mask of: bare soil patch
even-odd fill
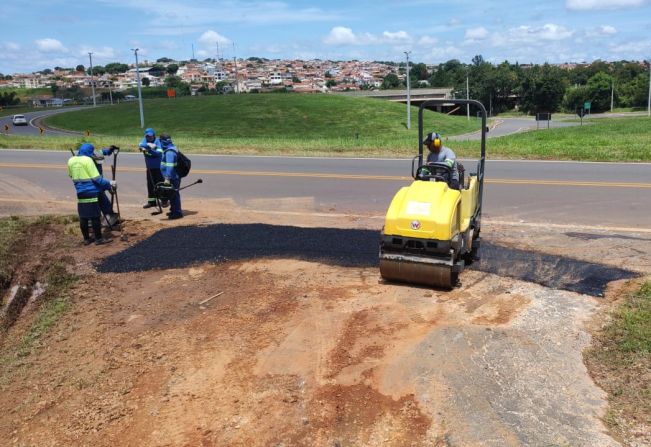
[[[384,283],[374,266],[345,266],[312,260],[285,258],[241,259],[218,263],[207,259],[177,268],[98,273],[93,266],[139,243],[168,223],[133,221],[125,226],[126,240],[98,248],[73,245],[67,249],[81,278],[71,297],[70,307],[31,353],[2,366],[0,373],[0,445],[186,446],[257,445],[373,446],[534,445],[617,445],[599,421],[605,410],[605,394],[591,382],[580,355],[591,340],[584,327],[604,301],[566,290],[553,290],[516,278],[479,271],[463,272],[461,286],[451,292]],[[548,242],[547,233],[521,235],[490,227],[485,235],[495,243],[531,247]],[[10,356],[38,310],[27,307],[5,338],[1,354]],[[585,262],[597,262],[603,240],[579,241]],[[347,226],[352,222],[324,218],[299,222],[307,226]],[[564,257],[576,251],[569,236],[551,252]],[[297,215],[275,216],[263,223],[296,220]],[[606,290],[606,298],[623,286],[623,280]],[[203,219],[192,217],[183,223],[203,223]]]

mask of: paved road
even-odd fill
[[[396,191],[401,187],[410,183],[410,160],[264,157],[193,155],[193,173],[184,183],[202,177],[205,183],[183,191],[184,198],[200,198],[231,199],[244,206],[254,206],[260,209],[276,210],[281,200],[285,209],[294,205],[304,211],[383,215]],[[647,229],[651,229],[651,164],[624,164],[522,161],[488,161],[486,173],[485,217],[499,220]],[[62,200],[74,202],[73,188],[65,172],[65,164],[69,156],[66,152],[0,150],[0,214],[9,214],[17,200]],[[145,197],[145,173],[141,154],[123,153],[119,155],[118,175],[121,204],[141,204]],[[474,171],[475,162],[463,161],[469,171]]]
[[[494,138],[537,129],[538,125],[541,129],[547,129],[547,122],[541,122],[538,124],[533,117],[511,118],[500,118],[496,118],[487,135],[488,138]],[[452,140],[462,141],[465,140],[479,140],[482,134],[478,131],[473,133],[449,137]],[[581,123],[557,121],[553,120],[549,122],[549,128],[556,128],[576,126]],[[480,126],[478,121],[478,128]]]
[[[40,130],[38,126],[38,119],[55,114],[81,109],[85,107],[70,107],[63,109],[49,109],[40,111],[23,113],[30,124],[26,126],[13,126],[12,121],[12,116],[0,117],[0,132],[4,133],[5,125],[8,125],[10,134],[21,135],[40,135]],[[48,128],[45,132],[45,136],[54,135],[58,136],[75,135],[78,133],[53,130]]]

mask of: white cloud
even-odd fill
[[[201,35],[199,39],[199,43],[206,45],[215,46],[216,41],[220,44],[230,44],[231,40],[227,38],[212,30],[208,30]]]
[[[98,48],[96,47],[82,46],[79,51],[79,55],[82,56],[87,57],[89,52],[93,52],[93,58],[97,60],[104,59],[104,60],[109,59],[114,59],[117,57],[116,53],[114,49],[110,47],[102,47]]]
[[[329,45],[355,45],[360,43],[360,38],[353,33],[352,29],[345,27],[338,26],[331,29],[330,33],[323,39],[323,42]]]
[[[419,46],[428,47],[436,45],[438,41],[439,40],[435,38],[430,36],[421,36],[418,41],[417,44]]]
[[[487,38],[488,36],[488,32],[486,28],[479,26],[481,27],[467,29],[465,33],[465,39],[474,41],[483,40]]]
[[[414,39],[405,31],[384,31],[380,36],[369,33],[355,33],[352,29],[342,26],[338,26],[331,29],[331,31],[323,38],[323,42],[328,45],[344,46],[345,45],[373,45],[384,44],[398,46],[410,45]]]
[[[643,6],[646,2],[646,0],[566,0],[566,8],[572,10],[593,10],[616,9],[622,9]]]
[[[606,26],[600,26],[598,29],[598,30],[601,34],[608,35],[613,35],[617,33],[617,29],[615,27],[608,25],[604,25]]]
[[[382,39],[383,43],[398,43],[402,44],[411,42],[412,40],[411,36],[407,32],[403,31],[399,31],[395,32],[384,31],[382,35],[383,37]]]
[[[133,9],[145,13],[145,17],[149,18],[154,25],[147,30],[147,34],[154,35],[158,32],[162,35],[173,35],[176,30],[188,29],[189,33],[196,32],[196,27],[217,23],[282,24],[287,23],[306,23],[338,20],[342,18],[340,14],[325,11],[318,7],[296,8],[284,1],[272,0],[260,1],[226,0],[206,2],[189,2],[181,0],[139,0],[135,2],[131,0],[100,0],[113,6]],[[167,23],[174,23],[173,27],[160,27],[161,18]]]
[[[38,50],[44,52],[59,52],[59,53],[68,51],[59,40],[50,38],[46,38],[42,39],[39,39],[34,42]]]
[[[547,24],[541,27],[523,26],[509,29],[503,33],[495,33],[491,40],[492,46],[503,47],[511,47],[524,44],[534,46],[543,44],[545,42],[551,42],[564,40],[573,36],[574,31],[566,29],[565,27],[553,24]]]

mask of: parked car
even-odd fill
[[[23,125],[28,125],[28,123],[24,115],[17,114],[12,117],[12,122],[14,126]]]

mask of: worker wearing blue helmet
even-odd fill
[[[156,206],[155,184],[163,182],[163,177],[161,173],[161,162],[163,151],[160,141],[157,137],[153,128],[146,128],[143,138],[139,144],[139,149],[144,155],[147,171],[147,182],[148,196],[147,201],[143,208],[150,208]],[[162,206],[168,206],[165,201]]]
[[[168,213],[169,219],[178,219],[183,217],[180,195],[179,191],[181,179],[177,171],[178,150],[173,143],[170,135],[166,133],[162,133],[160,139],[163,150],[163,156],[161,164],[161,171],[164,178],[164,185],[172,188],[175,192],[171,200],[170,212]]]
[[[103,178],[98,171],[94,159],[93,161],[94,147],[92,144],[86,143],[81,145],[77,155],[70,158],[68,162],[68,173],[73,181],[77,193],[78,211],[81,231],[86,245],[94,242],[99,245],[110,241],[102,237],[100,218],[99,194],[103,191],[118,187],[115,181],[109,181]],[[90,237],[89,228],[92,224],[94,239]]]

